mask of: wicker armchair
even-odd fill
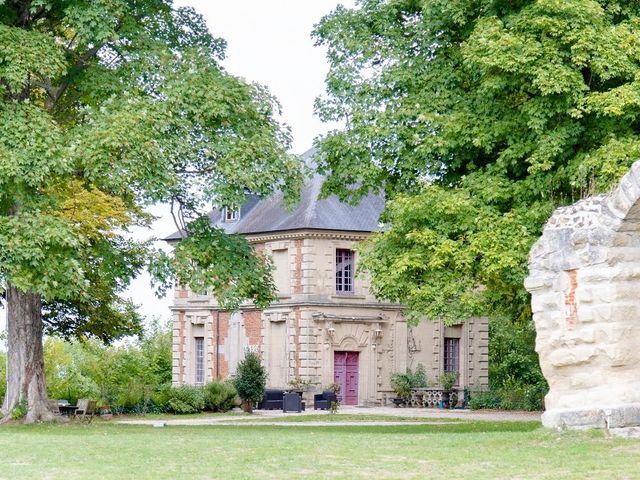
[[[325,410],[330,409],[332,403],[337,401],[337,397],[334,392],[329,390],[325,390],[320,394],[314,394],[314,410],[320,409],[321,410]]]

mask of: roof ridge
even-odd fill
[[[310,190],[310,199],[307,207],[305,211],[304,220],[304,225],[308,227],[312,225],[314,220],[317,216],[317,207],[319,199],[319,195],[323,184],[323,177],[317,174],[310,178],[311,187]]]

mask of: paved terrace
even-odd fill
[[[427,424],[436,422],[440,419],[458,419],[478,421],[541,421],[541,412],[481,411],[413,408],[375,407],[364,407],[342,406],[337,414],[331,414],[330,412],[310,409],[300,413],[284,413],[279,410],[257,410],[251,415],[229,415],[203,416],[199,418],[174,418],[166,420],[134,419],[117,421],[119,423],[145,425],[190,425],[194,426],[203,425],[268,425],[291,426],[334,426],[357,425],[363,426]],[[288,422],[281,420],[282,417],[292,418],[306,415],[370,415],[389,416],[390,420],[378,421],[359,421],[347,420],[342,422],[333,417],[331,422],[318,421]],[[393,421],[392,417],[409,417],[417,419],[413,421]],[[271,423],[267,419],[279,419]]]

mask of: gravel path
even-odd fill
[[[268,419],[309,415],[333,415],[329,412],[309,410],[301,413],[284,413],[280,411],[256,411],[250,416],[241,416],[235,415],[195,418],[159,420],[136,419],[119,421],[116,423],[144,425],[189,425],[193,426],[202,425],[269,425],[292,426],[340,426],[355,425],[368,426],[391,425],[415,425],[441,423],[429,420],[434,419],[459,419],[479,421],[540,421],[540,412],[479,411],[412,408],[372,407],[357,407],[343,406],[336,415],[377,415],[389,417],[389,420],[373,421],[369,420],[363,421],[341,421],[334,419],[326,422],[318,421],[311,421],[293,422],[279,421],[269,422]],[[393,421],[392,417],[410,417],[417,420],[409,421]]]

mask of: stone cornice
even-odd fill
[[[306,229],[304,230],[297,230],[274,232],[251,234],[245,234],[245,236],[250,243],[259,243],[271,241],[286,240],[295,240],[308,238],[327,239],[353,241],[358,241],[366,239],[370,234],[370,232],[355,232],[332,230],[320,230]]]
[[[362,315],[352,315],[332,314],[328,314],[321,312],[317,312],[312,315],[313,320],[317,322],[338,323],[385,323],[389,321],[389,318],[385,315],[366,316]]]
[[[267,311],[280,308],[298,308],[302,307],[335,308],[350,308],[379,309],[393,311],[401,311],[405,309],[403,305],[392,303],[380,303],[376,302],[360,303],[309,301],[293,301],[291,302],[277,302],[262,310]],[[171,311],[229,311],[210,304],[206,304],[198,305],[189,304],[185,305],[172,305],[170,308]],[[242,305],[238,310],[240,311],[253,310],[261,310],[253,305]]]

